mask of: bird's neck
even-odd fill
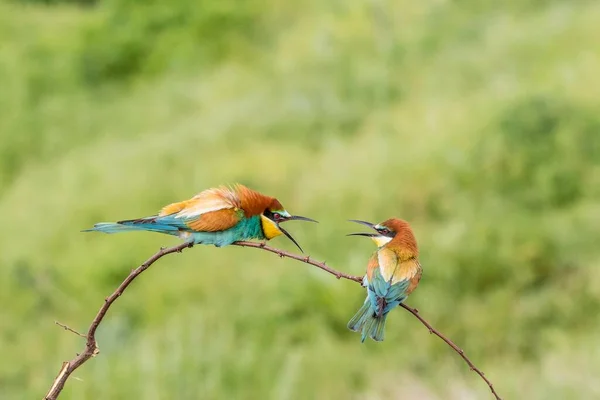
[[[415,246],[398,245],[397,243],[391,242],[387,245],[383,247],[393,251],[397,255],[398,259],[402,262],[417,258],[418,256],[418,252]]]
[[[261,224],[260,216],[253,216],[249,218],[242,218],[241,220],[235,227],[231,228],[236,232],[236,236],[241,240],[256,239],[261,240],[265,238]]]
[[[412,249],[404,248],[397,248],[392,250],[397,254],[399,260],[402,262],[417,258],[418,254],[411,250]]]
[[[403,261],[418,257],[418,249],[416,241],[412,233],[409,234],[397,235],[385,246],[395,252],[400,260]]]

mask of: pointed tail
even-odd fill
[[[347,327],[351,330],[356,332],[361,331],[361,342],[364,342],[367,336],[371,337],[375,341],[384,341],[384,331],[387,313],[383,313],[382,315],[378,316],[376,312],[372,307],[368,299],[367,299],[363,305],[348,323]]]
[[[178,227],[157,221],[154,217],[133,220],[121,221],[115,223],[103,222],[95,224],[92,228],[81,231],[86,232],[96,231],[109,234],[127,231],[150,231],[171,234],[178,233]]]

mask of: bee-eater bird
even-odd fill
[[[219,247],[229,245],[237,241],[256,239],[261,240],[269,240],[282,234],[286,235],[302,252],[302,249],[293,237],[279,225],[283,222],[293,220],[318,222],[310,218],[290,215],[276,198],[264,195],[245,186],[238,184],[231,187],[222,186],[205,190],[190,199],[170,204],[162,208],[158,215],[135,219],[119,221],[115,223],[103,222],[95,224],[93,228],[84,231],[97,231],[107,233],[114,233],[128,231],[152,231],[176,236],[193,244],[211,244]]]
[[[363,305],[360,309],[348,323],[348,328],[356,332],[361,331],[361,339],[363,343],[367,336],[376,341],[382,341],[384,337],[384,330],[387,314],[406,299],[411,292],[417,287],[422,275],[422,268],[418,260],[418,249],[415,237],[409,224],[403,220],[392,218],[378,224],[357,220],[350,221],[365,225],[373,229],[376,233],[354,233],[347,236],[355,235],[370,237],[378,247],[369,260],[366,274],[363,279],[363,284],[367,289],[367,297]]]

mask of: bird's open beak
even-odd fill
[[[318,223],[319,222],[315,220],[307,217],[300,216],[295,216],[293,215],[280,222],[284,222],[292,220],[300,220],[305,221]]]
[[[279,225],[278,226],[282,233],[294,243],[299,249],[302,253],[304,253],[302,248],[301,247],[293,237],[284,229]]]
[[[348,236],[361,236],[372,237],[379,236],[379,234],[377,233],[353,233],[345,235]],[[358,223],[367,226],[372,229],[374,229],[375,224],[368,222],[360,220],[349,220],[349,221]]]
[[[301,247],[293,237],[285,230],[281,227],[280,223],[285,222],[292,220],[298,220],[312,222],[318,223],[318,221],[312,219],[307,217],[299,216],[290,216],[283,220],[278,223],[278,227],[284,235],[288,238],[299,248],[302,253],[304,253],[302,248]]]

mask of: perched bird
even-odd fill
[[[350,220],[371,227],[377,233],[354,233],[347,236],[355,235],[370,237],[378,247],[369,261],[366,274],[363,280],[363,284],[367,289],[367,297],[363,305],[360,309],[348,323],[348,328],[356,332],[361,331],[361,339],[363,343],[367,336],[376,341],[382,341],[384,337],[384,328],[387,315],[390,311],[404,301],[417,286],[422,276],[422,268],[418,260],[418,250],[416,240],[409,224],[403,220],[392,218],[378,224],[357,220]]]
[[[290,234],[279,225],[283,222],[293,220],[318,222],[309,218],[290,215],[276,198],[264,195],[245,186],[238,184],[231,187],[222,186],[205,190],[190,199],[165,206],[157,215],[136,219],[119,221],[115,223],[104,222],[95,224],[92,228],[83,232],[96,231],[107,233],[114,233],[128,231],[152,231],[177,236],[194,244],[211,244],[219,247],[229,245],[233,242],[254,239],[269,240],[282,234],[286,235],[302,252],[302,249]]]

